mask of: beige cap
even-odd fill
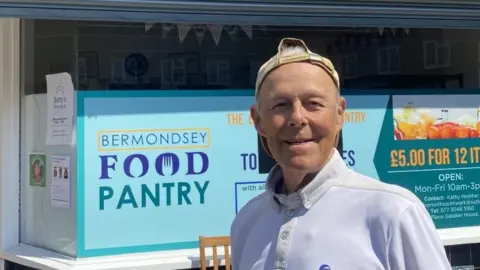
[[[267,75],[273,70],[285,64],[297,62],[307,62],[320,67],[330,76],[337,87],[338,91],[340,91],[340,85],[339,76],[331,61],[328,59],[310,51],[303,40],[292,38],[285,38],[280,41],[277,54],[275,55],[260,67],[257,76],[255,88],[255,97],[258,98],[258,94],[262,83]],[[305,53],[301,54],[290,54],[287,48],[296,46],[304,47]],[[271,152],[268,148],[267,142],[265,137],[261,136],[261,142],[266,152],[271,156]],[[336,139],[336,145],[338,142],[338,135]]]
[[[340,87],[339,76],[332,63],[329,59],[321,56],[321,55],[311,52],[306,45],[303,40],[292,38],[285,38],[280,41],[277,54],[275,55],[262,65],[259,70],[257,76],[255,88],[255,94],[257,98],[262,83],[267,75],[273,70],[285,64],[297,62],[308,62],[312,64],[317,65],[324,69],[334,82],[338,90]],[[305,48],[305,53],[301,54],[289,54],[287,49],[294,46],[299,46]]]

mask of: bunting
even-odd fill
[[[384,32],[384,28],[383,27],[379,27],[378,29],[380,36],[383,36]]]
[[[247,36],[251,39],[253,38],[253,32],[252,25],[241,25],[242,30],[244,31]]]
[[[209,30],[216,45],[218,45],[221,37],[222,31],[224,26],[221,24],[208,24],[207,27]]]
[[[183,43],[189,31],[191,30],[192,26],[191,24],[187,24],[183,23],[181,24],[177,24],[177,27],[179,39],[180,43]]]
[[[148,32],[155,24],[155,22],[146,22],[145,25],[145,32]]]
[[[201,44],[207,31],[210,32],[215,43],[217,46],[219,44],[222,34],[223,30],[225,30],[231,39],[235,41],[239,32],[243,30],[249,39],[253,39],[253,29],[252,25],[233,25],[211,24],[199,24],[179,23],[175,24],[169,23],[161,23],[162,39],[166,39],[171,31],[175,28],[177,28],[179,40],[181,44],[187,37],[189,32],[193,29],[195,35],[198,42]],[[157,23],[155,22],[145,22],[145,32],[150,31]],[[261,30],[265,32],[267,31],[265,26],[258,26]]]

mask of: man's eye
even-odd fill
[[[280,108],[284,107],[288,105],[286,102],[280,102],[282,103],[278,103],[273,106],[274,110],[276,108]]]
[[[308,104],[310,106],[314,106],[323,107],[323,104],[319,102],[315,101],[309,101]]]

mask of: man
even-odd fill
[[[386,184],[355,172],[347,167],[335,147],[338,141],[337,136],[343,125],[343,116],[346,104],[339,92],[340,87],[338,75],[330,61],[310,51],[302,40],[287,38],[280,42],[278,53],[259,69],[256,85],[256,105],[251,107],[251,115],[266,151],[276,160],[277,164],[268,175],[265,192],[248,202],[240,211],[232,224],[231,233],[233,270],[267,269],[310,270],[451,270],[443,247],[430,216],[418,198],[412,193],[400,187]]]

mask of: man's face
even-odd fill
[[[258,133],[267,139],[268,146],[274,159],[284,168],[305,172],[314,172],[326,163],[335,144],[335,139],[343,124],[343,113],[345,109],[345,100],[338,96],[336,87],[331,77],[320,67],[307,63],[290,63],[273,70],[265,79],[261,87],[258,98],[258,108],[252,105],[251,112]]]

